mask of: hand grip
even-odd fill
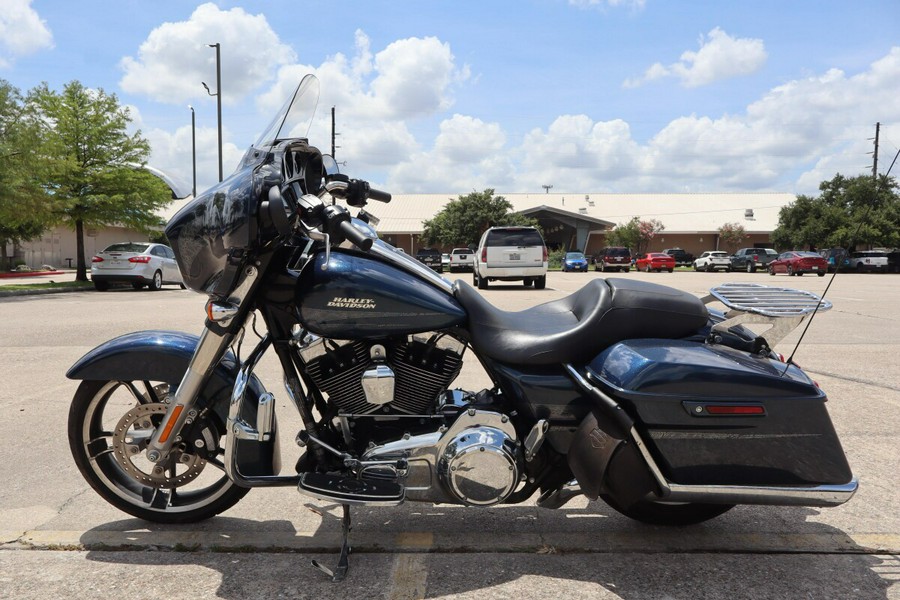
[[[352,225],[350,221],[340,221],[339,226],[340,232],[346,240],[348,240],[361,249],[367,251],[372,247],[373,239]]]
[[[368,191],[368,199],[374,200],[386,203],[390,202],[392,197],[390,193],[375,189],[370,187]]]

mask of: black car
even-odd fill
[[[442,255],[440,251],[434,248],[425,248],[417,250],[415,258],[438,273],[443,273]]]
[[[689,266],[693,264],[694,259],[694,255],[680,248],[673,248],[669,249],[664,249],[663,253],[667,254],[675,258],[676,264],[678,266]]]

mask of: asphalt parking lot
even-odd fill
[[[900,495],[897,471],[900,464],[900,276],[872,274],[839,274],[827,295],[835,308],[816,317],[795,357],[829,395],[829,410],[861,489],[849,503],[834,509],[739,507],[705,524],[677,530],[634,524],[599,502],[575,501],[556,512],[538,508],[533,503],[485,509],[408,503],[396,508],[354,508],[350,575],[343,584],[333,584],[308,565],[313,557],[329,565],[335,561],[340,532],[339,507],[303,497],[290,488],[256,489],[224,515],[193,526],[160,526],[136,520],[106,504],[81,478],[70,456],[66,434],[68,406],[77,384],[63,376],[70,365],[91,348],[116,335],[143,329],[171,329],[200,333],[205,297],[169,286],[158,293],[125,289],[0,298],[0,362],[5,381],[0,389],[0,516],[0,598],[122,597],[269,598],[669,598],[900,598]],[[668,284],[702,297],[709,287],[725,281],[751,281],[823,292],[831,277],[770,277],[762,273],[632,273],[617,276]],[[493,283],[483,294],[496,305],[512,311],[571,293],[599,273],[550,273],[546,291]],[[467,365],[456,385],[479,390],[487,379],[476,365]],[[275,362],[266,357],[258,372],[276,396],[281,389]],[[286,397],[277,397],[282,432],[294,425]],[[796,330],[776,350],[789,355],[800,334]],[[292,466],[296,450],[286,445],[283,463]],[[471,274],[452,275],[470,281]]]

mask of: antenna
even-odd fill
[[[880,122],[876,124],[876,134],[874,140],[874,151],[872,172],[873,180],[873,192],[876,197],[873,201],[869,203],[864,214],[860,220],[857,229],[854,233],[846,250],[849,255],[849,248],[854,246],[861,230],[862,225],[867,222],[868,216],[877,198],[878,188],[877,165]],[[807,331],[818,311],[821,302],[815,308],[807,321],[794,349],[791,354],[785,362],[785,368],[782,375],[783,377],[786,373]],[[830,288],[840,269],[842,260],[835,258],[835,269],[833,274],[820,298],[824,299]],[[896,157],[884,177],[886,178],[893,167]]]
[[[553,188],[553,185],[551,184],[546,184],[541,186],[543,188],[544,188],[546,193],[549,193],[549,190]]]

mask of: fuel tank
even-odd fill
[[[465,324],[467,315],[460,304],[451,296],[412,273],[368,255],[338,249],[332,251],[326,267],[325,253],[320,253],[305,266],[296,286],[296,302],[299,308],[300,321],[308,330],[318,335],[338,339],[379,338],[445,329]]]

